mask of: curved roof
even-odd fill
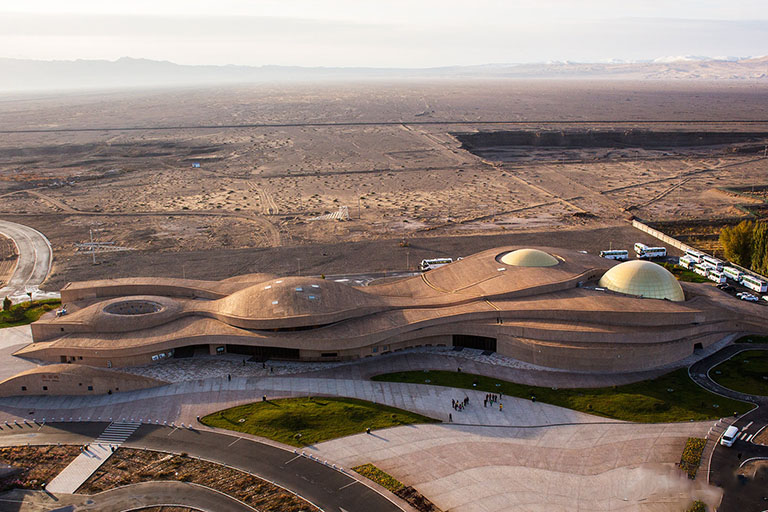
[[[682,288],[674,276],[667,270],[658,264],[642,260],[632,260],[617,265],[607,271],[599,281],[599,286],[621,293],[649,298],[666,299],[673,301],[684,301],[685,297]]]
[[[501,256],[500,261],[507,265],[527,267],[548,267],[557,265],[559,263],[557,259],[551,255],[543,251],[536,249],[519,249],[505,254]]]

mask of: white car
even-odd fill
[[[720,444],[727,447],[731,447],[734,443],[739,433],[739,429],[734,426],[729,426],[724,433],[720,440]]]
[[[755,296],[751,294],[747,293],[745,293],[739,297],[742,300],[752,302],[757,302],[759,299]]]

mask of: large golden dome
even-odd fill
[[[633,260],[616,265],[605,273],[599,281],[599,286],[621,293],[649,298],[666,299],[673,301],[684,301],[685,297],[682,288],[674,276],[667,270],[658,264],[643,260]]]
[[[543,251],[536,249],[520,249],[504,254],[499,260],[504,264],[513,266],[532,267],[548,267],[557,265],[559,263],[557,259],[551,255]]]

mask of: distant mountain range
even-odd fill
[[[658,58],[652,61],[634,62],[613,61],[606,63],[555,62],[522,64],[492,64],[472,66],[456,66],[414,69],[396,68],[337,68],[331,67],[178,65],[171,62],[129,58],[121,58],[115,61],[99,60],[45,61],[0,58],[0,91],[24,91],[158,87],[256,83],[283,81],[311,81],[393,79],[495,78],[539,79],[544,78],[573,79],[696,80],[768,80],[768,56],[755,58],[713,58],[692,56]]]

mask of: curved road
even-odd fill
[[[187,452],[190,456],[233,467],[274,483],[297,494],[327,512],[403,512],[399,506],[355,478],[323,464],[295,454],[288,450],[238,436],[204,430],[174,428],[156,425],[141,425],[122,446],[128,448],[145,449],[174,453]],[[48,423],[41,427],[35,424],[3,425],[0,429],[0,445],[47,444],[82,444],[91,442],[102,433],[109,423],[101,422],[74,422],[70,423]],[[312,447],[304,449],[308,453],[312,452]],[[213,509],[217,512],[230,509]],[[103,510],[99,507],[90,510]]]
[[[10,280],[0,291],[0,300],[7,296],[16,303],[28,299],[27,292],[33,292],[33,298],[47,297],[51,296],[39,292],[39,287],[45,280],[50,272],[53,258],[52,249],[48,239],[41,233],[33,228],[12,222],[0,220],[0,233],[12,239],[17,247],[18,257],[16,268]]]
[[[732,447],[725,447],[719,444],[719,438],[715,439],[715,444],[710,463],[709,482],[722,488],[724,492],[722,500],[718,508],[718,512],[761,512],[768,509],[768,472],[758,472],[752,477],[739,476],[740,467],[750,458],[768,458],[768,446],[759,445],[751,442],[751,436],[755,434],[762,428],[768,428],[768,397],[743,393],[726,388],[711,380],[710,373],[714,367],[746,350],[768,350],[768,344],[732,344],[693,364],[689,369],[689,374],[693,380],[706,389],[727,397],[756,404],[758,406],[732,422],[742,432]]]
[[[227,495],[200,485],[173,481],[155,481],[135,484],[112,489],[93,495],[87,503],[81,506],[75,506],[74,511],[120,512],[138,510],[154,506],[172,506],[187,507],[206,512],[256,512],[255,509]]]

